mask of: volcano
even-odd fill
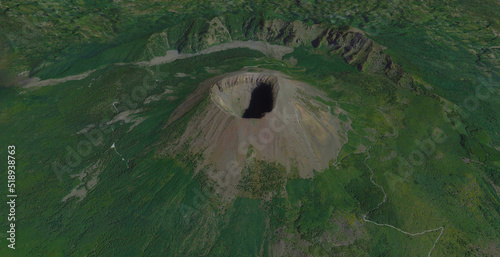
[[[295,80],[280,72],[268,70],[259,70],[259,72],[240,71],[222,75],[204,81],[174,112],[168,122],[167,127],[172,126],[184,115],[195,108],[196,113],[189,121],[183,134],[166,152],[173,154],[187,145],[190,152],[195,155],[200,154],[204,158],[198,165],[197,171],[207,167],[209,176],[218,183],[222,183],[221,177],[229,177],[230,181],[224,182],[230,186],[238,185],[243,167],[253,160],[259,160],[276,163],[284,166],[290,176],[293,169],[299,172],[294,175],[303,178],[314,177],[314,172],[326,169],[335,160],[342,147],[347,141],[347,133],[350,123],[342,121],[336,116],[344,110],[337,108],[333,109],[324,103],[333,102],[324,93],[305,83]],[[220,176],[228,173],[232,176]]]

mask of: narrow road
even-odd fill
[[[444,231],[444,227],[434,228],[436,229],[430,229],[422,232],[416,233],[411,233],[398,228],[392,225],[388,224],[381,224],[368,219],[365,217],[368,215],[372,212],[378,210],[387,200],[387,195],[383,187],[376,183],[373,179],[374,175],[374,171],[369,166],[366,161],[371,157],[370,152],[371,146],[370,146],[367,152],[368,153],[368,157],[364,160],[364,164],[367,166],[371,173],[370,179],[373,184],[381,189],[384,195],[383,201],[379,203],[377,207],[371,210],[362,216],[364,221],[378,226],[385,227],[389,227],[407,235],[412,236],[412,237],[422,235],[428,233],[434,232],[439,230],[441,231],[440,233],[429,252],[428,255],[430,257],[437,243],[442,235]]]
[[[122,161],[124,161],[126,163],[127,167],[128,168],[129,168],[128,161],[124,159],[124,157],[118,152],[116,148],[115,143],[113,143],[111,147],[113,149],[114,149],[117,154],[121,157]]]

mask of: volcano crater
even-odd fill
[[[212,86],[210,93],[213,101],[223,110],[234,116],[246,119],[261,119],[268,113],[272,112],[275,106],[279,91],[279,81],[276,76],[270,75],[259,76],[259,73],[252,76],[236,76],[223,79]]]

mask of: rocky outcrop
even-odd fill
[[[335,54],[340,56],[349,64],[354,66],[362,72],[381,74],[399,85],[406,87],[414,87],[412,78],[404,72],[401,66],[395,63],[393,59],[388,53],[384,52],[385,48],[372,40],[362,31],[353,27],[337,28],[321,24],[308,25],[300,21],[289,22],[281,20],[266,20],[262,18],[253,18],[240,24],[229,24],[222,16],[208,20],[197,20],[179,25],[186,26],[183,34],[176,33],[176,29],[171,28],[166,31],[151,36],[151,42],[147,45],[149,60],[159,52],[153,49],[160,49],[166,52],[165,45],[171,46],[181,52],[198,52],[211,46],[234,40],[257,40],[290,47],[311,46],[325,51],[325,54]]]
[[[376,43],[367,37],[362,31],[352,28],[343,30],[327,29],[321,35],[311,42],[314,47],[327,46],[329,52],[334,53],[340,56],[348,63],[354,66],[359,70],[365,72],[383,74],[394,82],[404,86],[409,86],[412,82],[405,74],[401,66],[395,63],[391,56],[383,51],[387,48]]]
[[[391,56],[383,51],[387,48],[376,43],[372,40],[362,31],[352,27],[344,28],[332,28],[321,24],[307,25],[299,21],[287,22],[280,20],[273,20],[264,22],[256,34],[256,37],[260,40],[293,47],[302,46],[311,46],[315,48],[325,47],[327,52],[339,55],[349,64],[353,65],[359,70],[363,72],[382,74],[401,86],[412,86],[413,80],[405,73],[400,65],[396,64]]]
[[[308,45],[325,31],[326,27],[323,25],[316,24],[311,26],[306,25],[300,21],[288,22],[281,20],[271,20],[265,22],[256,35],[258,39],[266,41],[293,47]]]

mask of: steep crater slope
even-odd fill
[[[261,118],[267,113],[272,111],[275,105],[279,90],[278,79],[274,76],[262,76],[255,79],[250,77],[240,76],[235,76],[220,81],[213,86],[212,87],[210,93],[214,102],[220,107],[236,117],[249,118]]]
[[[294,169],[298,170],[298,176],[305,178],[314,177],[314,171],[320,171],[328,167],[331,161],[335,160],[342,147],[347,141],[348,123],[342,121],[333,115],[330,107],[314,99],[318,97],[330,102],[323,93],[305,83],[294,80],[278,71],[262,70],[258,72],[241,71],[222,75],[203,82],[174,112],[166,126],[176,126],[177,120],[190,111],[196,112],[189,121],[183,134],[173,145],[165,150],[169,154],[174,154],[187,146],[189,152],[204,157],[197,165],[197,170],[206,169],[209,177],[220,184],[220,173],[231,173],[231,180],[227,185],[235,186],[239,183],[243,167],[250,161],[259,160],[276,163],[283,165],[289,174]],[[229,197],[237,192],[229,190]]]

